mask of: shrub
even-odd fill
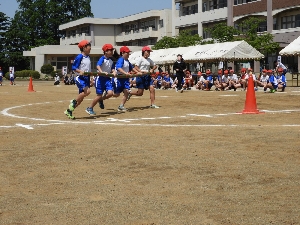
[[[50,64],[46,64],[41,67],[41,72],[45,74],[52,74],[50,73],[54,71],[54,67]]]
[[[15,78],[19,77],[21,78],[25,78],[32,77],[34,79],[39,79],[40,77],[40,73],[38,71],[28,70],[24,70],[20,71],[16,71],[14,74]],[[6,78],[9,79],[9,74],[11,73],[7,72],[5,75]]]

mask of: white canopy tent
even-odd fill
[[[193,62],[197,61],[201,62],[210,61],[235,61],[255,59],[258,60],[265,56],[262,54],[246,42],[244,41],[236,41],[234,42],[228,42],[211,44],[203,45],[198,45],[194,48],[187,52],[184,56],[185,61],[189,62]]]
[[[278,53],[281,55],[300,55],[300,36],[292,42]]]

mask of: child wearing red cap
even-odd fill
[[[279,74],[278,74],[276,78],[278,83],[278,89],[279,89],[283,90],[281,91],[284,92],[286,85],[286,78],[284,74],[282,73],[284,72],[282,68],[278,68],[277,70]]]
[[[278,83],[276,78],[275,75],[274,75],[272,70],[269,70],[267,71],[269,76],[268,85],[267,83],[266,88],[269,88],[270,89],[270,93],[275,93],[276,90],[277,92]]]
[[[206,70],[206,73],[204,77],[205,79],[204,83],[203,87],[204,85],[204,90],[206,91],[210,91],[210,90],[213,85],[213,78],[211,74],[211,71],[210,70]]]
[[[260,87],[264,87],[264,91],[266,92],[267,88],[267,86],[266,88],[269,78],[269,76],[267,74],[267,70],[265,69],[262,70],[262,74],[255,82],[255,86],[256,90],[258,86]]]
[[[196,85],[195,84],[196,89],[203,90],[204,88],[204,84],[205,78],[203,76],[201,71],[198,71],[197,75],[198,81]]]
[[[120,48],[120,52],[121,56],[118,60],[116,64],[116,69],[118,74],[124,74],[130,76],[131,76],[130,72],[133,71],[137,73],[139,72],[132,66],[128,59],[131,51],[127,46],[124,46]],[[114,79],[115,86],[114,89],[114,97],[116,97],[120,96],[120,93],[123,92],[124,94],[122,101],[118,108],[118,111],[127,111],[127,110],[124,106],[127,100],[129,94],[130,84],[129,78],[117,78],[118,76]]]
[[[193,88],[193,79],[190,71],[188,70],[185,71],[185,76],[184,80],[183,89],[186,90],[184,89],[190,90],[191,88],[192,86]]]
[[[215,91],[220,91],[220,90],[222,86],[222,72],[223,74],[222,69],[219,69],[218,71],[218,75],[214,82],[215,88],[216,86]]]
[[[234,70],[230,70],[229,73],[230,71],[229,80],[229,87],[230,89],[234,89],[235,92],[236,90],[236,86],[238,83],[238,78],[236,74],[235,75]]]
[[[78,45],[79,48],[81,52],[81,54],[77,55],[72,66],[72,70],[76,73],[76,84],[79,90],[79,94],[77,98],[72,100],[70,104],[68,109],[64,112],[70,119],[75,119],[75,118],[72,114],[75,109],[76,108],[80,105],[84,98],[90,94],[90,77],[85,75],[84,76],[84,72],[90,72],[91,70],[91,63],[89,54],[90,54],[91,49],[91,45],[89,41],[85,40],[82,40]]]
[[[96,97],[92,102],[90,106],[86,110],[86,112],[90,115],[96,115],[94,111],[93,112],[93,108],[99,101],[99,107],[104,110],[104,105],[103,100],[108,99],[113,96],[113,86],[110,77],[98,76],[97,76],[95,80],[95,87],[97,96]],[[115,76],[116,75],[115,70],[114,71],[115,66],[111,58],[113,54],[114,47],[110,44],[104,44],[102,48],[104,56],[100,57],[100,58],[97,64],[97,68],[98,72],[107,74],[113,72]]]
[[[171,88],[172,81],[170,76],[169,75],[168,71],[166,71],[163,75],[162,85],[162,89],[166,90],[170,88]]]
[[[155,84],[157,87],[161,86],[162,80],[162,76],[159,76],[157,79],[153,80],[151,76],[149,75],[144,75],[144,76],[136,78],[136,85],[138,89],[136,92],[130,92],[130,93],[127,100],[129,100],[132,95],[141,96],[143,95],[144,91],[145,90],[149,89],[150,95],[150,108],[159,108],[159,106],[155,105]],[[142,49],[142,57],[140,57],[135,66],[136,70],[142,73],[148,73],[152,74],[155,70],[157,67],[153,61],[149,58],[152,51],[149,46],[144,46]]]

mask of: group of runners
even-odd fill
[[[155,105],[155,90],[153,86],[153,80],[151,76],[157,67],[153,61],[149,58],[152,51],[148,46],[142,47],[142,55],[134,66],[128,61],[131,50],[126,46],[122,46],[120,49],[120,56],[112,44],[106,44],[102,46],[103,55],[97,63],[97,70],[100,75],[91,80],[90,77],[86,72],[91,72],[91,61],[89,56],[91,49],[91,42],[84,40],[77,44],[81,52],[75,59],[71,69],[77,74],[75,79],[79,92],[79,93],[76,99],[71,100],[69,107],[64,113],[71,119],[75,119],[73,112],[91,92],[90,87],[94,85],[96,92],[96,96],[85,111],[90,115],[96,115],[93,108],[98,104],[101,109],[105,109],[104,101],[112,97],[119,97],[121,93],[123,93],[123,97],[119,106],[118,107],[118,111],[127,111],[124,104],[129,100],[132,95],[138,96],[142,96],[145,90],[149,89],[150,93],[150,108],[160,108]],[[128,77],[132,76],[136,76],[136,83],[137,91],[130,91],[130,82]],[[117,75],[127,75],[127,78],[121,78]]]

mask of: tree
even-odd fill
[[[190,30],[183,30],[185,31],[181,31],[175,38],[166,36],[164,37],[153,46],[153,49],[164,49],[168,48],[185,47],[190,46],[204,44],[202,36],[197,35],[199,34],[192,35]]]
[[[265,55],[269,53],[273,53],[277,51],[279,47],[278,43],[273,41],[273,35],[269,33],[265,32],[266,33],[259,33],[257,32],[260,24],[266,20],[254,17],[252,17],[246,20],[245,20],[239,24],[239,28],[243,30],[241,38],[247,42],[250,45]]]
[[[5,41],[5,46],[2,51],[5,56],[6,63],[10,66],[15,66],[16,70],[28,69],[29,65],[29,60],[27,57],[23,57],[23,52],[32,49],[30,48],[46,45],[58,45],[63,34],[59,29],[59,25],[75,20],[86,17],[93,17],[90,5],[91,0],[33,0],[17,0],[19,7],[14,17],[11,22],[11,24],[4,35]]]
[[[218,43],[227,42],[231,42],[236,40],[236,35],[239,35],[240,33],[241,32],[237,29],[231,26],[228,26],[224,23],[219,23],[217,24],[211,28],[205,28],[204,30],[210,33],[213,40],[217,41]]]
[[[5,51],[3,51],[5,48],[6,43],[5,39],[5,35],[10,26],[11,20],[10,22],[10,18],[7,15],[2,12],[0,12],[0,45],[2,50],[0,52],[0,67],[2,67],[2,70],[7,71],[8,71],[8,66],[5,61]]]
[[[54,71],[54,67],[50,64],[46,64],[41,67],[41,72],[45,74],[49,74],[48,75],[52,73]]]

